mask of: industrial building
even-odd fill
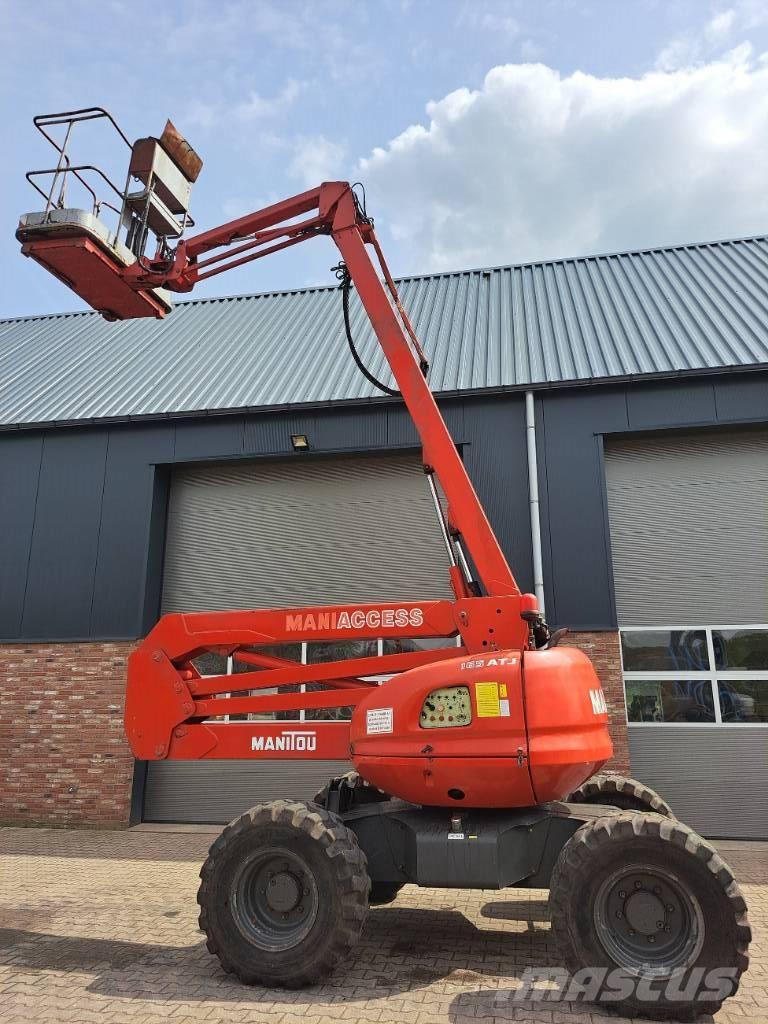
[[[93,312],[0,321],[0,821],[103,825],[144,821],[221,822],[268,795],[308,798],[341,764],[311,762],[134,762],[121,733],[126,657],[163,612],[450,597],[445,554],[411,422],[400,400],[378,396],[348,357],[338,289],[322,288],[181,303],[166,320],[107,323]],[[403,279],[399,291],[430,359],[429,381],[502,546],[523,588],[542,591],[548,619],[593,658],[608,699],[617,765],[661,792],[682,819],[707,836],[768,838],[768,338],[768,237],[758,237]],[[382,378],[386,369],[363,311],[355,304],[352,324],[364,361]],[[343,644],[307,643],[299,653],[308,664],[343,655]],[[235,672],[223,657],[209,671]]]

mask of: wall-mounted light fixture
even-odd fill
[[[310,447],[307,436],[303,434],[291,434],[291,441],[293,449],[298,452],[304,451],[308,451]]]

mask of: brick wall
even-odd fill
[[[122,723],[126,662],[134,644],[123,643],[0,644],[0,823],[103,826],[128,825],[134,761],[123,735]]]
[[[629,751],[620,655],[619,636],[617,632],[602,631],[600,632],[580,632],[566,635],[562,643],[578,647],[586,653],[594,665],[599,676],[609,709],[609,727],[614,748],[614,756],[606,766],[625,775],[630,775]]]

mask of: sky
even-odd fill
[[[130,139],[160,133],[169,116],[205,160],[191,200],[195,222],[203,230],[330,179],[362,180],[388,262],[397,275],[419,274],[757,234],[768,231],[768,0],[310,0],[188,0],[168,3],[70,0],[0,0],[0,97],[4,140],[0,150],[0,318],[84,309],[77,296],[20,253],[13,236],[19,214],[41,208],[24,175],[27,170],[52,166],[52,151],[32,126],[32,115],[95,105],[108,108]],[[202,283],[195,296],[242,294],[333,283],[330,268],[339,257],[324,237]],[[84,127],[72,141],[75,160],[104,166],[118,182],[125,176],[127,152],[101,124]]]

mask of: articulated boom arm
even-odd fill
[[[314,189],[180,242],[171,261],[138,261],[124,272],[125,279],[136,289],[164,287],[176,291],[190,291],[197,282],[320,234],[330,234],[342,255],[422,442],[424,466],[434,471],[448,500],[448,517],[451,530],[460,533],[473,558],[479,577],[489,595],[514,595],[520,592],[425,379],[426,360],[399,300],[370,221],[363,215],[347,182],[327,182]],[[459,570],[452,574],[457,597],[468,596],[467,581]],[[365,247],[367,243],[374,248],[389,291],[385,290]],[[309,212],[312,216],[296,220]]]
[[[173,178],[159,151],[174,152],[191,183],[199,170],[199,159],[180,148],[171,125],[160,140],[139,140],[132,149],[131,173],[147,183],[145,193],[123,193],[123,218],[132,211],[128,239],[133,255],[116,242],[106,245],[87,218],[82,232],[61,197],[56,204],[52,185],[45,214],[24,216],[17,232],[23,252],[47,267],[110,319],[164,315],[168,307],[160,289],[186,293],[203,280],[318,235],[330,235],[339,250],[349,280],[355,287],[422,442],[424,467],[443,532],[455,600],[166,615],[130,658],[126,706],[126,730],[135,754],[141,758],[249,757],[248,737],[277,757],[347,758],[349,751],[349,723],[315,720],[318,710],[354,707],[368,695],[378,676],[399,673],[451,657],[527,648],[534,627],[539,644],[546,633],[533,596],[521,594],[426,381],[427,361],[405,312],[375,236],[373,225],[347,182],[331,182],[208,231],[178,241],[174,250],[152,225],[163,212],[157,181],[142,163],[147,144],[167,181]],[[366,641],[383,636],[404,640],[430,637],[461,638],[461,646],[432,650],[404,650],[400,653],[306,665],[263,649],[302,641]],[[195,663],[207,652],[231,659],[237,674],[203,676]],[[44,125],[105,116],[101,108],[44,118]],[[287,711],[290,720],[222,722],[222,716],[265,715]],[[142,254],[148,225],[160,239],[154,259]],[[448,501],[444,516],[433,477],[437,478]],[[55,176],[65,176],[64,149]],[[464,546],[478,577],[472,581]],[[313,728],[308,732],[299,716],[301,711]],[[178,209],[187,219],[186,198]]]

